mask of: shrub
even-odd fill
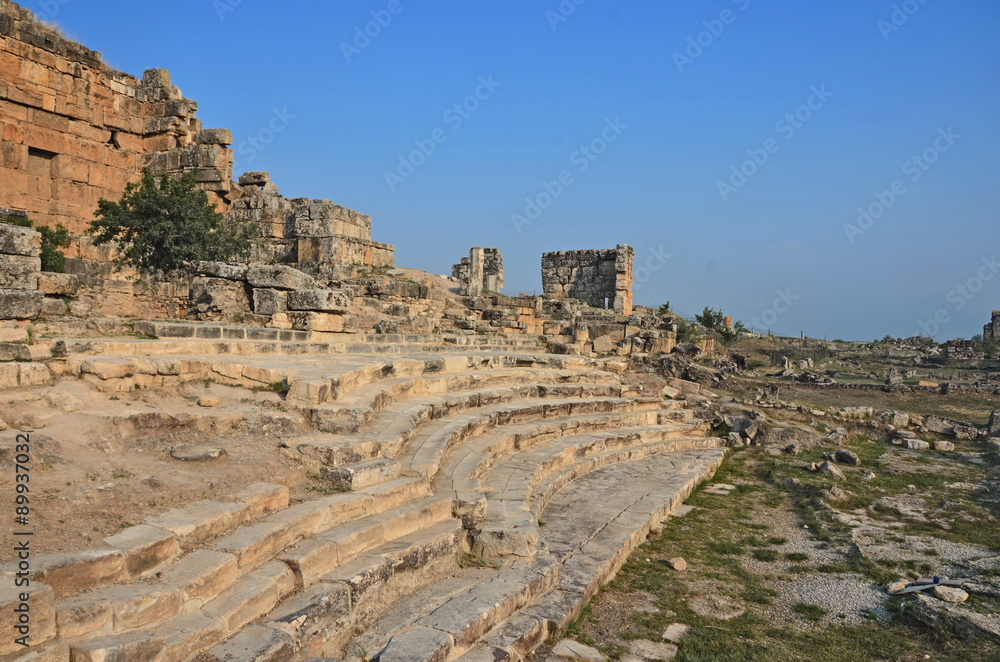
[[[251,224],[227,224],[208,202],[207,194],[196,187],[196,172],[187,172],[177,179],[165,174],[157,181],[147,168],[140,182],[129,184],[119,203],[101,199],[89,229],[97,245],[112,243],[117,244],[119,268],[129,266],[141,271],[171,272],[183,268],[187,261],[223,261],[248,257],[253,241],[253,230]]]
[[[0,223],[24,227],[33,228],[41,234],[41,271],[63,273],[65,269],[65,258],[60,248],[67,248],[70,244],[68,230],[61,224],[57,224],[54,229],[44,226],[35,228],[31,219],[14,217],[0,218]]]

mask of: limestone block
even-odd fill
[[[37,288],[48,295],[59,296],[75,296],[79,289],[79,279],[77,275],[46,272],[42,272],[39,277]]]
[[[319,289],[312,289],[288,293],[287,302],[288,309],[295,311],[338,312],[347,312],[350,306],[350,299],[341,290]]]
[[[163,576],[164,584],[180,591],[186,601],[195,600],[204,602],[214,598],[235,582],[239,575],[237,560],[233,555],[208,549],[200,549],[189,554],[169,569]]]
[[[288,293],[282,290],[261,288],[255,288],[253,291],[253,306],[255,314],[272,316],[279,313],[283,313],[287,311],[287,299]]]
[[[247,265],[232,264],[221,262],[200,261],[193,264],[192,269],[193,273],[204,276],[239,281],[245,280],[248,269]]]
[[[6,224],[0,224],[0,254],[33,257],[39,257],[41,250],[41,236],[39,232],[30,228],[22,227]]]
[[[231,131],[224,129],[204,129],[197,132],[194,139],[197,144],[208,145],[232,145],[233,140]]]
[[[131,662],[158,662],[162,657],[164,645],[163,640],[144,633],[134,633],[134,634],[76,641],[70,645],[70,659],[74,662],[106,662],[110,660],[127,660]]]
[[[197,278],[192,281],[189,297],[189,305],[192,309],[201,311],[234,315],[250,312],[250,303],[245,288],[242,283],[225,279],[209,278]]]
[[[139,525],[130,528],[116,535],[103,540],[109,547],[123,551],[124,556],[125,570],[129,577],[137,577],[178,556],[181,551],[176,537],[171,532],[147,525]]]
[[[270,182],[270,176],[268,172],[264,171],[250,171],[242,174],[239,179],[240,186],[262,186]]]
[[[41,258],[34,257],[0,254],[0,288],[20,290],[38,290],[38,280],[41,269]]]
[[[397,460],[383,458],[350,465],[345,465],[337,467],[321,467],[320,472],[322,477],[338,487],[349,490],[355,490],[392,480],[399,476],[400,465]]]
[[[119,581],[124,577],[124,554],[118,549],[96,549],[81,552],[46,555],[37,559],[35,567],[40,569],[35,579],[52,587],[58,599],[89,589]]]
[[[247,282],[253,287],[286,290],[307,290],[315,286],[313,279],[306,274],[296,269],[280,265],[266,265],[249,267],[247,274]]]
[[[54,638],[56,634],[55,597],[53,590],[49,586],[32,581],[29,587],[15,587],[12,579],[6,579],[0,591],[0,611],[4,615],[0,620],[0,656],[5,656],[25,649],[14,641],[24,635],[17,629],[19,617],[19,606],[26,603],[30,612],[30,642],[34,647]]]

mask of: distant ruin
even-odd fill
[[[452,277],[459,281],[462,296],[479,296],[486,292],[500,293],[504,285],[503,264],[499,249],[474,247],[470,251],[470,257],[462,258],[460,263],[452,266]]]
[[[984,326],[983,339],[987,341],[1000,339],[1000,310],[994,310],[992,313],[992,318],[990,323]]]
[[[544,297],[552,299],[575,299],[597,308],[611,309],[620,314],[631,315],[633,307],[633,270],[634,250],[628,245],[620,244],[614,249],[547,252],[542,256],[542,280]]]

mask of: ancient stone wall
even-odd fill
[[[470,250],[470,257],[461,259],[460,263],[452,266],[452,277],[460,283],[461,292],[462,296],[479,296],[486,292],[500,293],[504,285],[503,264],[500,249],[475,247]]]
[[[37,288],[41,269],[41,234],[34,230],[7,224],[0,224],[0,319],[36,319],[41,312],[43,295]]]
[[[66,39],[33,18],[32,13],[7,0],[0,0],[0,191],[0,206],[26,211],[36,225],[64,224],[74,235],[85,231],[100,198],[119,200],[128,182],[135,181],[145,165],[157,172],[176,174],[197,168],[201,187],[210,192],[211,201],[224,206],[232,178],[231,134],[224,130],[204,130],[195,115],[197,103],[184,97],[164,70],[148,70],[142,80],[106,67],[98,53]]]
[[[992,313],[991,323],[984,326],[983,339],[986,340],[995,340],[1000,339],[1000,310],[994,310]]]
[[[631,314],[633,305],[633,269],[634,251],[630,246],[619,244],[616,249],[565,251],[545,253],[542,258],[542,280],[544,297],[554,299],[577,299],[593,307],[610,309],[623,314]]]
[[[229,212],[230,219],[251,222],[257,225],[265,242],[256,248],[252,261],[263,263],[295,263],[302,266],[321,267],[332,265],[348,265],[377,268],[394,266],[394,246],[371,240],[371,217],[325,200],[304,198],[288,199],[283,197],[267,172],[257,171],[243,174],[240,178],[238,189]]]

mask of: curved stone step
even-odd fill
[[[534,555],[540,535],[541,512],[549,495],[562,486],[609,465],[628,462],[656,455],[716,447],[715,440],[676,438],[679,426],[662,426],[638,431],[586,435],[573,439],[576,445],[563,449],[539,449],[524,457],[515,457],[487,477],[481,495],[472,496],[485,499],[485,514],[471,533],[473,551],[489,558],[511,555],[526,558]],[[539,494],[535,493],[543,482],[547,483]]]
[[[487,572],[482,578],[471,572],[460,591],[443,591],[431,586],[408,598],[401,607],[410,609],[411,615],[396,613],[390,623],[380,623],[351,643],[349,659],[358,659],[360,647],[383,646],[375,659],[439,662],[456,659],[472,662],[524,659],[549,637],[558,634],[579,612],[600,585],[611,579],[634,548],[644,540],[651,526],[666,517],[700,481],[709,477],[723,460],[725,449],[683,451],[614,465],[592,473],[560,491],[544,514],[547,519],[541,549],[532,564],[549,565],[555,584],[534,584],[544,590],[532,591],[530,582],[499,572]],[[550,539],[561,546],[565,537],[573,538],[572,551],[565,548],[550,553],[545,546]],[[608,489],[613,490],[612,499],[607,499]]]

